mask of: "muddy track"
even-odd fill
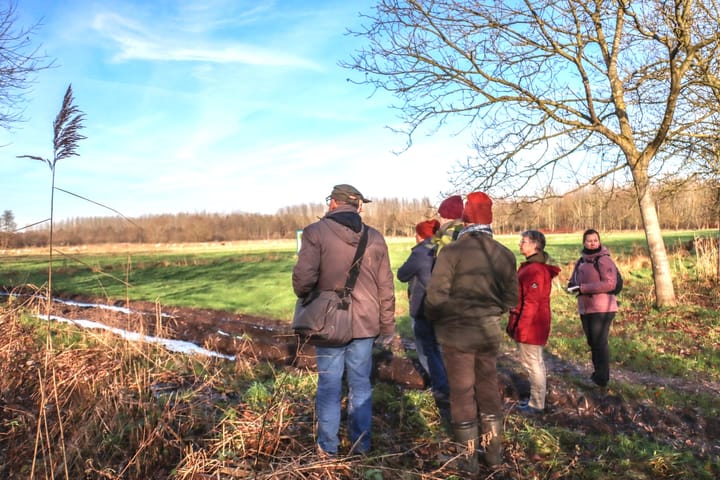
[[[133,302],[129,305],[122,301],[108,303],[106,299],[100,299],[76,296],[65,296],[55,303],[51,314],[71,320],[89,320],[113,327],[146,335],[183,340],[226,355],[242,356],[283,365],[289,368],[314,369],[314,352],[312,346],[300,345],[286,322],[216,310],[158,306],[150,302]],[[658,408],[653,402],[625,398],[613,388],[599,389],[584,381],[590,375],[589,366],[576,364],[549,354],[546,359],[548,374],[547,412],[532,419],[540,424],[561,426],[583,434],[612,435],[640,435],[679,450],[688,450],[703,457],[720,455],[720,421],[711,411],[705,412],[697,408]],[[701,393],[713,395],[720,400],[720,383],[706,379],[667,377],[614,368],[612,372],[612,382],[644,386],[651,389],[666,389],[690,395]],[[425,389],[425,382],[415,362],[398,353],[401,346],[397,345],[394,353],[390,351],[375,352],[375,380],[397,383],[407,388]],[[516,401],[530,389],[527,380],[519,375],[514,351],[508,350],[499,357],[498,368],[507,412],[512,413]],[[12,301],[30,306],[34,302],[21,297]],[[412,348],[412,342],[403,342],[404,348]],[[719,411],[719,400],[710,410]]]

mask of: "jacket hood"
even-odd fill
[[[340,205],[334,210],[326,214],[325,218],[331,220],[351,229],[353,232],[359,233],[362,229],[362,218],[354,207],[347,205]]]
[[[524,266],[535,263],[543,266],[548,272],[552,278],[558,276],[561,270],[558,266],[546,263],[549,259],[549,255],[545,252],[539,252],[534,254],[527,258],[527,260],[521,264],[521,267]]]
[[[329,213],[322,219],[330,230],[343,242],[354,247],[358,246],[361,237],[360,233],[362,230],[363,225],[361,217],[352,206],[340,206],[335,210]]]
[[[597,258],[601,256],[606,255],[610,256],[609,250],[603,244],[598,251],[594,251],[591,253],[584,252],[583,250],[582,257],[584,261],[592,263]]]

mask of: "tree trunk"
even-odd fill
[[[670,267],[654,201],[650,189],[646,188],[639,196],[638,200],[645,233],[649,250],[653,274],[657,307],[663,307],[676,305],[676,300]]]

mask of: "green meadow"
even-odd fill
[[[220,309],[281,319],[291,319],[294,300],[291,285],[291,272],[296,259],[296,240],[266,242],[245,242],[212,247],[205,245],[139,249],[135,246],[124,251],[115,245],[111,253],[99,247],[90,252],[79,249],[65,252],[59,246],[53,260],[53,291],[119,299],[155,301],[167,305]],[[652,291],[651,271],[642,232],[604,233],[603,240],[628,277],[629,287],[636,293]],[[0,274],[3,284],[10,286],[28,284],[40,286],[48,282],[48,252],[36,251],[32,254],[15,253],[0,259]],[[581,233],[547,235],[547,251],[566,274],[581,251]],[[388,243],[393,272],[403,263],[414,243],[410,238],[388,238]],[[710,236],[714,232],[669,232],[664,237],[669,250],[675,251],[699,235]],[[673,259],[673,266],[682,276],[677,283],[695,274],[695,261],[682,254]],[[398,295],[397,312],[400,322],[407,313],[407,299],[403,294],[405,286],[396,281]],[[495,237],[516,253],[518,263],[522,260],[517,247],[518,236],[503,235]]]
[[[285,320],[291,319],[295,300],[291,285],[291,273],[296,260],[297,244],[295,240],[266,242],[243,242],[221,246],[189,245],[162,248],[133,246],[124,251],[116,246],[108,253],[100,247],[89,251],[55,252],[53,263],[53,291],[102,298],[152,301],[164,305],[215,309]],[[621,296],[621,309],[615,322],[613,339],[616,361],[636,369],[653,370],[659,366],[673,374],[694,372],[717,375],[720,364],[719,344],[718,311],[694,303],[685,291],[690,287],[701,288],[712,272],[713,258],[700,258],[686,248],[697,237],[714,235],[711,231],[687,231],[667,233],[664,238],[669,251],[680,305],[669,314],[652,308],[653,294],[652,274],[642,232],[603,233],[602,241],[610,250],[625,278],[625,289]],[[584,356],[585,347],[573,297],[565,294],[563,288],[581,249],[581,233],[548,235],[546,250],[562,269],[553,294],[554,328],[548,349],[562,355]],[[0,277],[4,285],[15,286],[26,284],[41,286],[47,282],[48,253],[38,252],[34,254],[5,256],[0,263]],[[406,285],[396,280],[396,315],[399,333],[406,337],[413,337],[409,321]],[[387,238],[393,272],[397,270],[407,257],[415,241],[407,238]],[[518,262],[522,261],[517,245],[518,235],[506,235],[495,237],[515,253]]]

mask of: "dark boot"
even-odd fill
[[[503,436],[504,432],[503,419],[502,415],[487,415],[483,414],[481,417],[482,433],[483,431],[482,442],[485,449],[485,462],[487,466],[492,467],[498,466],[502,463],[503,455]]]
[[[433,396],[440,415],[440,419],[444,430],[450,434],[452,434],[452,425],[451,418],[450,405],[449,398],[447,394],[439,393],[434,393]]]
[[[478,426],[476,421],[470,421],[453,424],[454,441],[463,446],[463,454],[457,467],[469,473],[475,474],[479,472],[479,468],[477,451],[478,443]]]

